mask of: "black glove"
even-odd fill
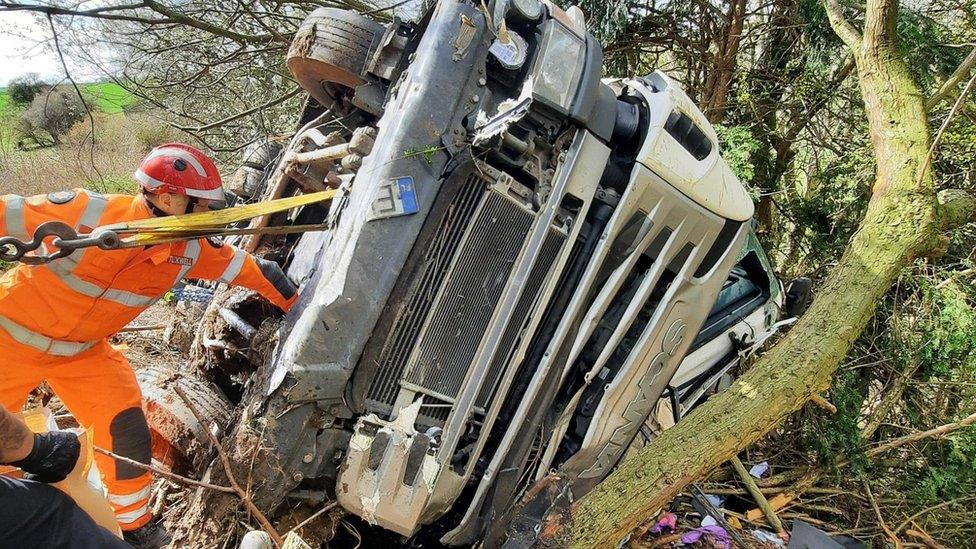
[[[52,431],[42,434],[35,434],[33,447],[30,454],[22,460],[10,464],[18,467],[28,474],[27,478],[41,482],[48,483],[58,482],[65,479],[68,474],[73,470],[79,457],[81,448],[78,436],[74,433],[63,431]]]

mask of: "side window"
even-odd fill
[[[690,117],[683,113],[673,110],[665,124],[664,129],[696,159],[700,161],[706,158],[711,152],[713,145],[705,134],[694,122]]]

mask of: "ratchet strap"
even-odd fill
[[[335,189],[234,207],[220,210],[138,220],[102,226],[92,230],[93,236],[105,230],[119,236],[119,244],[113,248],[124,248],[167,243],[204,237],[243,234],[269,233],[282,234],[325,229],[320,225],[307,225],[276,227],[264,227],[228,229],[227,225],[261,216],[280,212],[331,199],[335,194]]]
[[[26,242],[10,236],[0,238],[0,261],[19,261],[29,264],[42,264],[71,254],[74,250],[94,246],[108,250],[162,244],[208,237],[242,234],[285,234],[325,230],[325,225],[298,225],[292,226],[228,228],[230,224],[266,215],[280,212],[331,199],[335,196],[335,189],[234,207],[221,210],[143,219],[95,227],[89,234],[79,234],[71,227],[59,221],[50,221],[42,224],[35,230],[32,240]],[[53,245],[58,251],[45,255],[28,254],[39,249],[45,239],[53,236]]]

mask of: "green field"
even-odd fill
[[[99,82],[95,83],[79,84],[92,106],[99,111],[111,114],[120,113],[127,107],[137,102],[137,98],[115,82]],[[0,88],[0,116],[12,113],[15,107],[11,104],[5,88]]]
[[[121,86],[113,82],[97,83],[85,84],[81,86],[85,93],[93,99],[96,108],[106,113],[115,113],[122,112],[124,108],[135,103],[138,99],[128,91]]]

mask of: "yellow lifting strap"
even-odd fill
[[[335,196],[335,190],[324,191],[234,207],[220,210],[156,218],[150,218],[101,226],[95,229],[92,234],[102,231],[111,231],[121,237],[121,247],[131,247],[165,243],[211,236],[221,236],[229,234],[278,233],[303,232],[314,230],[323,230],[325,227],[304,225],[291,227],[283,227],[228,229],[227,225],[261,216],[280,212],[331,199]]]

